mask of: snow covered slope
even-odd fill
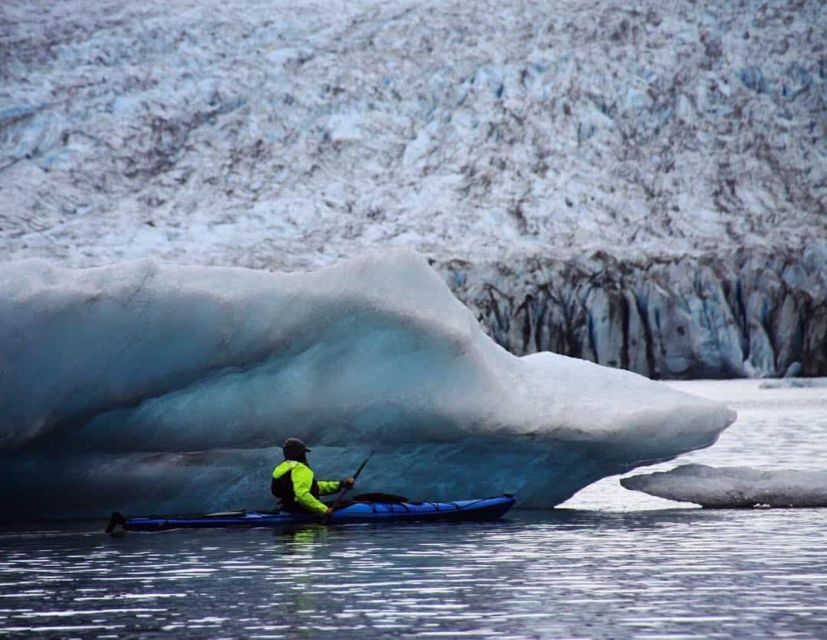
[[[148,260],[89,270],[65,270],[34,260],[0,266],[0,483],[15,490],[0,492],[0,513],[14,517],[101,515],[113,509],[158,512],[268,506],[269,472],[280,457],[279,443],[292,434],[312,443],[314,464],[335,478],[352,472],[369,449],[377,452],[360,487],[424,498],[455,499],[515,492],[524,506],[553,506],[597,479],[711,444],[736,417],[725,405],[685,394],[635,374],[549,353],[515,357],[493,342],[425,260],[407,251],[355,260],[308,274],[278,274],[236,268],[162,267]]]
[[[430,257],[497,338],[522,329],[520,314],[489,320],[488,293],[495,288],[516,309],[548,292],[557,298],[559,280],[583,294],[559,303],[595,320],[593,347],[571,346],[555,320],[545,326],[555,336],[528,342],[663,377],[702,375],[781,375],[798,362],[803,373],[826,373],[824,319],[793,334],[774,327],[769,315],[801,314],[808,323],[825,304],[823,241],[827,236],[827,54],[824,49],[827,15],[821,0],[720,2],[490,2],[173,0],[161,3],[8,0],[0,11],[0,260],[46,257],[74,267],[147,257],[187,264],[216,264],[292,270],[330,264],[381,245],[412,247]],[[665,307],[703,308],[709,263],[730,309],[713,309],[726,323],[710,332],[729,343],[710,357],[708,326],[685,322],[679,339],[650,322],[644,330],[679,354],[662,356],[656,349],[620,355],[623,330],[600,336],[602,316],[622,318],[626,303],[639,288],[665,290]],[[771,292],[762,266],[770,257],[799,278],[771,272]],[[617,283],[629,268],[636,273],[619,287],[592,286],[601,276]],[[474,292],[451,277],[458,260]],[[654,314],[647,298],[636,298],[643,320]],[[746,292],[742,313],[729,283]],[[504,343],[517,352],[533,350],[511,337]],[[651,280],[648,265],[674,261],[682,270],[657,265]],[[795,353],[776,348],[787,340]]]

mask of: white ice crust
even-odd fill
[[[329,264],[377,246],[412,247],[434,258],[524,264],[532,257],[588,255],[599,249],[622,255],[678,255],[760,247],[797,249],[823,235],[827,172],[823,144],[825,77],[821,37],[825,30],[823,2],[666,2],[462,0],[267,0],[169,0],[162,2],[63,0],[55,2],[3,1],[4,61],[0,113],[0,259],[47,257],[78,267],[149,256],[175,262],[297,269]]]
[[[625,488],[672,500],[690,502],[713,508],[765,506],[778,507],[827,507],[827,471],[767,470],[745,467],[714,467],[698,464],[681,465],[671,471],[639,475],[621,479],[621,483]]]
[[[301,437],[313,447],[311,462],[324,477],[350,474],[369,450],[377,451],[360,486],[425,498],[452,499],[515,492],[524,506],[553,506],[598,478],[712,444],[736,416],[724,405],[685,394],[638,375],[548,353],[515,358],[484,335],[470,311],[455,299],[439,275],[414,253],[398,251],[368,256],[314,272],[284,274],[235,268],[162,266],[148,260],[85,270],[59,268],[38,260],[0,264],[0,480],[9,488],[0,500],[4,512],[28,515],[99,515],[116,508],[154,512],[268,506],[269,471],[280,458],[279,444],[288,436]]]

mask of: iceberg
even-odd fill
[[[360,481],[360,489],[400,493],[414,498],[455,499],[512,492],[524,507],[552,507],[595,480],[712,444],[736,415],[721,403],[696,398],[635,374],[549,353],[514,357],[484,334],[472,313],[455,298],[439,275],[417,254],[402,250],[368,255],[313,272],[277,273],[239,268],[166,266],[147,260],[75,271],[34,259],[0,265],[0,480],[7,489],[0,499],[4,517],[97,517],[116,509],[132,512],[182,512],[272,505],[268,478],[286,436],[300,437],[312,446],[311,462],[323,478],[350,474],[370,450],[376,452]]]
[[[638,475],[620,479],[625,488],[672,500],[696,503],[709,508],[738,508],[758,506],[781,507],[827,507],[827,471],[765,470],[748,467],[715,467],[699,464],[687,464],[665,472]]]

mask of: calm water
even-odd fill
[[[562,509],[551,512],[517,512],[503,523],[402,526],[307,527],[288,531],[253,530],[133,534],[111,539],[98,532],[103,523],[45,526],[0,531],[0,635],[26,637],[151,637],[348,638],[352,637],[645,638],[787,637],[827,639],[827,510],[706,511],[625,491],[609,478],[580,493]],[[822,469],[827,455],[827,389],[758,389],[756,383],[701,383],[689,389],[703,395],[726,394],[741,418],[714,448],[685,457],[696,462]]]

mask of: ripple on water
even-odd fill
[[[6,538],[0,572],[0,630],[6,635],[154,636],[197,637],[220,635],[255,637],[341,637],[369,633],[389,637],[577,637],[610,638],[789,636],[823,638],[827,629],[827,552],[821,543],[827,512],[820,510],[739,512],[678,509],[637,513],[577,512],[519,513],[510,521],[486,525],[355,526],[332,530],[316,527],[288,531],[198,532],[127,536],[117,539],[86,535]]]

